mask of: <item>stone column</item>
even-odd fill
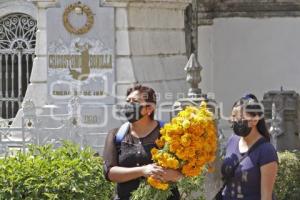
[[[32,2],[36,5],[37,9],[37,24],[36,43],[35,54],[36,56],[34,60],[30,79],[30,83],[28,86],[25,97],[23,101],[32,100],[36,107],[40,107],[44,106],[47,102],[48,92],[47,79],[48,59],[47,52],[48,48],[47,39],[47,8],[54,7],[58,5],[58,0],[27,0],[28,2]],[[21,118],[23,114],[22,110],[19,110],[13,122],[13,126],[21,126]]]
[[[37,25],[36,42],[36,46],[35,50],[36,58],[34,59],[33,66],[30,79],[30,84],[28,87],[25,98],[24,100],[29,99],[33,99],[35,106],[39,107],[45,105],[47,101],[48,92],[47,85],[48,60],[47,51],[48,51],[47,34],[47,9],[51,7],[56,7],[58,0],[27,0],[34,3],[37,7]]]
[[[167,99],[173,102],[177,99],[176,93],[186,93],[188,88],[185,79],[184,67],[187,61],[185,43],[184,20],[184,10],[191,0],[146,0],[142,1],[134,0],[106,0],[101,6],[110,6],[115,7],[115,38],[116,44],[115,48],[116,60],[116,96],[124,95],[127,87],[135,82],[143,83],[151,86],[160,94],[161,100],[166,100],[165,93],[174,94],[173,98]]]

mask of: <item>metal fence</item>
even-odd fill
[[[61,145],[64,140],[71,141],[80,145],[80,147],[90,146],[96,151],[101,154],[102,153],[103,145],[106,135],[106,133],[101,132],[100,127],[83,127],[79,126],[77,116],[73,115],[71,111],[70,114],[56,114],[54,119],[53,115],[45,114],[37,115],[37,109],[32,101],[29,100],[24,102],[21,111],[23,115],[21,119],[21,125],[18,127],[13,127],[3,120],[0,123],[0,153],[2,156],[12,154],[20,150],[25,152],[29,144],[43,145],[50,143],[57,147]],[[46,110],[46,107],[41,109]]]

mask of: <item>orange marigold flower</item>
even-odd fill
[[[170,158],[166,160],[168,161],[167,162],[168,168],[174,169],[178,169],[179,167],[179,161],[175,158]]]
[[[215,159],[215,154],[217,150],[217,133],[213,114],[207,109],[205,102],[202,102],[199,108],[191,106],[187,106],[183,111],[179,112],[177,116],[172,119],[170,123],[166,123],[160,132],[162,136],[156,142],[158,148],[151,149],[152,158],[157,164],[165,168],[178,169],[186,176],[198,176],[203,170],[206,165],[212,163]],[[152,178],[148,178],[148,182],[154,187],[159,188],[167,187],[166,184]]]
[[[158,153],[159,150],[156,148],[152,148],[151,151],[151,155],[154,156]]]
[[[162,137],[158,139],[157,138],[156,142],[155,142],[158,148],[163,148],[163,147],[165,144],[165,142],[163,138]]]
[[[190,145],[191,143],[191,138],[189,134],[184,134],[181,138],[180,142],[181,142],[182,145],[186,147]]]
[[[168,183],[164,183],[152,177],[148,177],[147,180],[148,183],[152,186],[158,189],[163,190],[167,190],[169,188],[169,184]]]

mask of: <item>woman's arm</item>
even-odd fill
[[[271,162],[260,167],[261,175],[261,200],[272,200],[272,194],[273,188],[275,181],[278,168],[278,165],[276,161],[272,162]]]
[[[126,168],[128,167],[123,167],[115,166],[110,169],[108,175],[108,177],[111,181],[120,183],[125,182],[142,177],[147,177],[152,176],[155,178],[159,179],[165,174],[164,169],[154,164],[145,165],[145,166]]]

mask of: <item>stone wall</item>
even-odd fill
[[[300,45],[298,35],[300,34],[299,23],[299,18],[289,17],[284,18],[265,18],[261,19],[245,18],[223,18],[215,19],[212,26],[199,26],[199,61],[203,67],[203,80],[201,84],[204,92],[214,92],[217,101],[223,103],[224,117],[229,116],[232,104],[237,99],[247,93],[252,92],[257,95],[261,101],[265,92],[273,90],[280,90],[281,85],[286,90],[294,90],[299,93],[300,89],[299,78],[299,58],[298,54]],[[225,119],[221,121],[230,135],[231,132],[229,126]]]
[[[277,17],[293,17],[300,16],[300,2],[297,0],[275,0],[277,1],[271,0],[233,0],[229,1],[219,0],[200,0],[199,3],[198,13],[199,21],[198,19],[200,25],[209,24],[213,24],[213,19],[217,18],[232,17],[250,17],[254,18]]]
[[[115,17],[116,57],[116,96],[123,96],[127,88],[134,83],[141,83],[153,87],[159,95],[159,102],[164,104],[163,109],[169,108],[178,97],[178,95],[182,95],[186,93],[188,88],[185,79],[184,67],[187,61],[185,43],[184,20],[184,10],[187,5],[188,1],[158,1],[144,1],[142,4],[137,1],[121,1],[107,0],[102,6],[111,6],[115,7]],[[157,118],[168,120],[169,113],[165,111],[162,115],[158,114]],[[121,101],[123,99],[117,98]]]

